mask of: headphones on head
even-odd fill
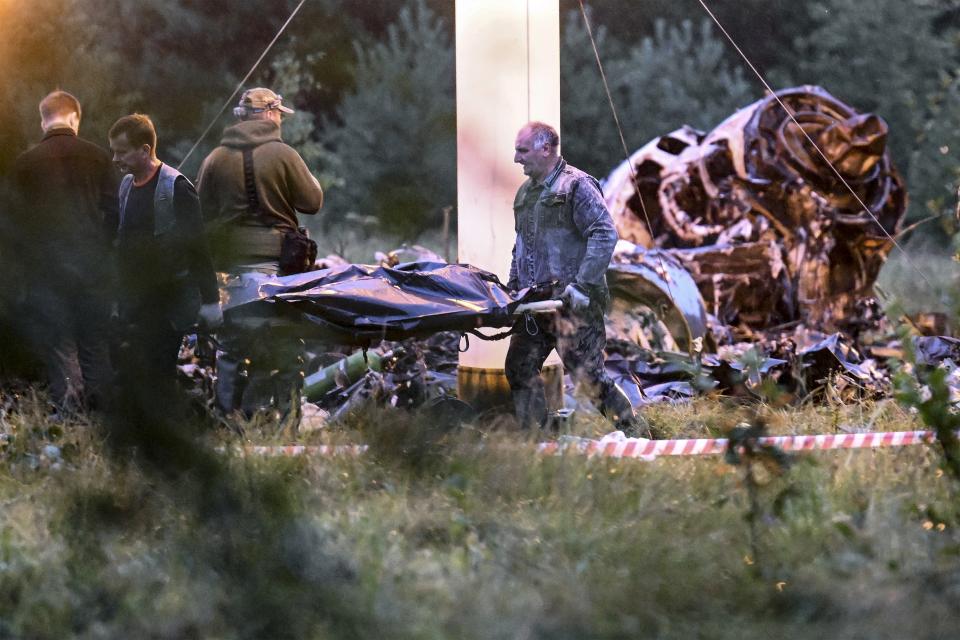
[[[238,118],[244,118],[253,113],[260,113],[262,112],[280,108],[282,104],[282,96],[277,95],[277,99],[267,104],[267,106],[262,108],[256,108],[241,104],[233,109],[233,114]]]

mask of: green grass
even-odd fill
[[[763,474],[755,541],[751,540],[743,472],[717,457],[640,462],[534,455],[529,438],[494,425],[452,433],[421,416],[390,410],[368,410],[313,441],[371,443],[364,456],[317,459],[252,459],[222,454],[224,474],[171,476],[106,447],[91,424],[49,425],[29,397],[4,423],[13,438],[3,451],[0,476],[0,637],[21,638],[771,638],[955,638],[960,579],[956,486],[938,469],[936,454],[922,447],[872,451],[824,452],[804,456],[784,475]],[[762,411],[773,433],[826,432],[863,425],[878,430],[922,428],[911,415],[889,400],[875,403]],[[752,409],[704,399],[690,405],[657,407],[647,413],[665,433],[684,436],[716,435],[753,414]],[[589,435],[607,430],[602,422],[585,419],[573,424],[574,433]],[[209,445],[241,443],[221,432],[205,432],[200,440]],[[280,439],[249,430],[247,441],[274,443]],[[61,448],[60,461],[43,456],[49,443]]]
[[[960,307],[956,292],[960,292],[960,263],[954,260],[950,250],[931,241],[921,239],[904,245],[904,252],[894,248],[882,269],[876,285],[909,313],[926,312],[943,312],[953,315]]]

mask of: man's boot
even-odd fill
[[[614,384],[607,392],[602,401],[601,411],[606,417],[614,422],[614,427],[624,433],[627,437],[636,438],[651,438],[650,426],[643,417],[636,415],[632,405],[623,390],[618,386]]]
[[[527,429],[534,426],[541,427],[545,424],[547,416],[545,395],[542,387],[516,390],[511,391],[515,409],[515,415],[522,428]]]

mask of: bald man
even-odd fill
[[[566,305],[559,313],[522,319],[520,331],[512,336],[505,364],[505,373],[511,388],[517,419],[525,426],[544,423],[546,419],[546,402],[540,374],[544,361],[555,347],[565,368],[575,379],[588,385],[597,394],[602,412],[629,436],[649,436],[649,428],[635,413],[628,398],[606,373],[604,367],[605,328],[603,315],[610,299],[605,276],[618,236],[612,218],[605,205],[598,182],[591,176],[569,165],[559,154],[559,136],[554,128],[541,122],[530,122],[519,131],[516,139],[514,161],[522,166],[527,179],[518,190],[514,204],[516,236],[508,285],[512,290],[553,283]]]

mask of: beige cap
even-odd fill
[[[261,111],[275,109],[285,113],[291,114],[295,111],[282,105],[282,97],[271,90],[267,88],[254,88],[245,91],[242,95],[238,106]]]

